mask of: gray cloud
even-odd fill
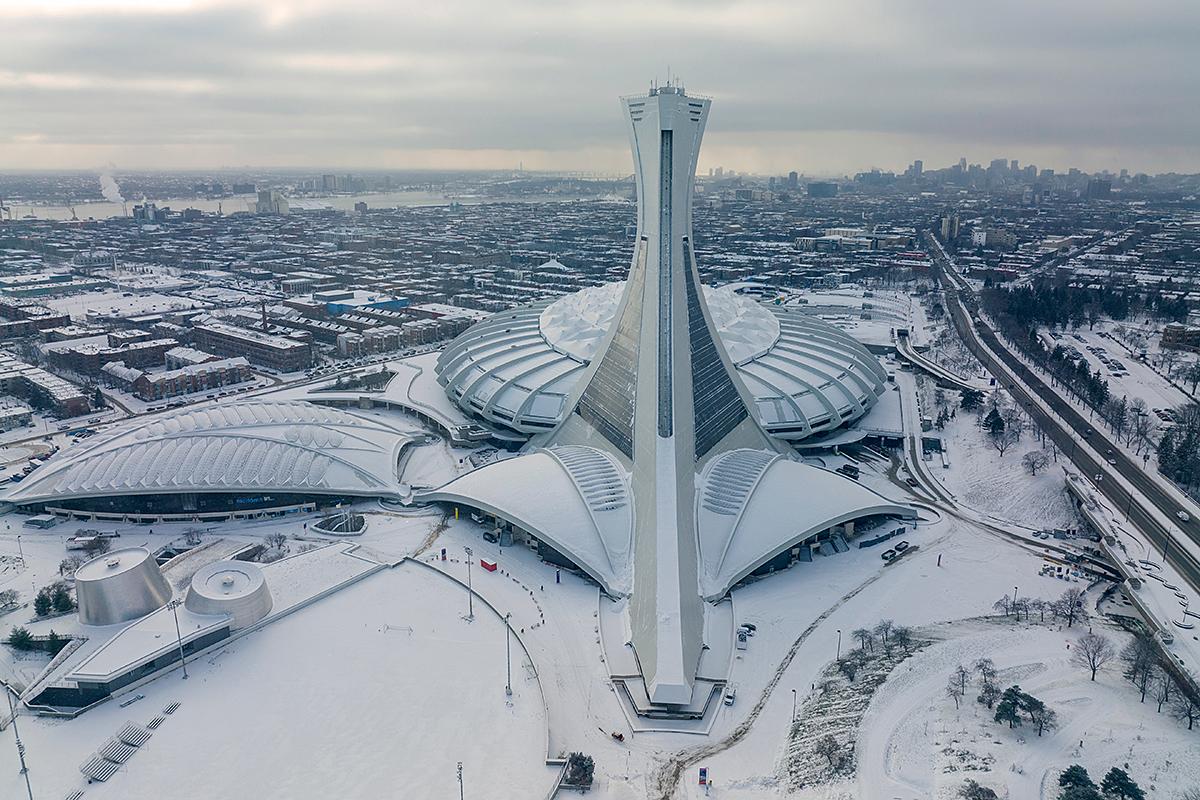
[[[916,157],[931,164],[1005,156],[1060,167],[1200,170],[1200,75],[1193,50],[1200,37],[1200,6],[1193,2],[1011,2],[976,4],[939,0],[823,2],[662,2],[513,0],[503,3],[455,0],[439,3],[282,0],[248,4],[213,0],[179,4],[112,0],[112,6],[46,14],[0,8],[7,46],[0,53],[0,166],[83,167],[113,162],[121,166],[214,166],[224,164],[367,166],[534,166],[626,171],[628,159],[615,96],[638,91],[670,65],[693,90],[715,98],[703,162],[742,169],[841,172],[876,165],[895,168]]]

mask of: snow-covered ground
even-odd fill
[[[815,559],[733,590],[734,619],[758,625],[748,650],[736,651],[731,674],[738,700],[719,709],[710,734],[632,733],[612,687],[598,633],[596,585],[545,563],[525,546],[503,548],[482,539],[483,527],[443,509],[359,503],[368,528],[354,540],[364,557],[391,564],[409,556],[425,561],[382,571],[198,660],[187,683],[174,671],[136,690],[144,698],[123,709],[121,697],[66,723],[21,716],[37,796],[62,796],[82,782],[76,768],[128,720],[144,723],[176,700],[183,705],[107,785],[88,787],[87,797],[386,797],[454,797],[457,761],[464,761],[466,797],[545,797],[555,776],[545,757],[580,750],[596,758],[596,784],[590,796],[606,800],[655,797],[664,766],[683,765],[671,798],[703,798],[695,770],[706,766],[715,782],[706,796],[730,798],[795,797],[799,800],[945,798],[961,782],[963,758],[990,765],[990,772],[971,774],[1010,800],[1052,800],[1043,783],[1069,762],[1080,761],[1097,775],[1127,761],[1134,778],[1165,800],[1197,775],[1163,766],[1197,758],[1185,728],[1144,705],[1111,668],[1093,685],[1069,660],[1066,643],[1079,633],[989,619],[994,601],[1017,588],[1022,597],[1056,598],[1069,584],[1040,574],[1041,555],[972,521],[981,518],[1038,528],[1079,524],[1054,464],[1033,477],[1020,465],[1023,452],[1041,445],[1030,431],[1001,458],[969,412],[960,410],[943,432],[951,466],[925,462],[955,502],[925,501],[922,522],[903,536],[918,549],[886,567],[878,546]],[[875,695],[859,732],[856,780],[788,795],[782,775],[794,693],[801,709],[834,656],[855,646],[851,632],[884,619],[921,629],[937,642],[901,665]],[[1063,729],[1039,740],[1026,729],[1012,733],[978,715],[969,699],[957,714],[943,687],[955,664],[992,657],[1005,679],[1042,698],[1058,711]],[[43,533],[22,528],[20,515],[0,515],[0,588],[17,588],[25,596],[56,577],[65,538],[82,525],[64,524]],[[470,453],[438,441],[413,447],[404,458],[401,482],[436,486],[456,474]],[[211,525],[204,535],[256,542],[274,531],[315,542],[314,515]],[[900,454],[866,454],[862,482],[895,499],[914,499],[891,465]],[[119,526],[123,543],[160,547],[192,525]],[[11,732],[0,732],[0,797],[20,796]],[[504,702],[504,627],[483,601],[512,616],[514,700]],[[0,648],[0,672],[25,683],[45,664],[43,656],[19,662],[8,648]],[[468,608],[466,547],[471,547],[474,624],[461,620]],[[0,634],[30,618],[28,608],[0,617]],[[421,431],[421,426],[398,412],[374,410],[390,422]],[[480,568],[480,558],[498,563],[495,573]],[[841,456],[821,456],[827,467],[842,463]],[[17,564],[18,533],[27,563]],[[30,625],[39,634],[60,621]]]
[[[1112,766],[1122,766],[1153,797],[1174,798],[1176,792],[1200,784],[1200,743],[1150,700],[1139,704],[1137,691],[1121,677],[1116,663],[1100,671],[1094,684],[1080,667],[1071,663],[1071,646],[1088,628],[1013,623],[1004,618],[942,625],[938,633],[947,639],[905,661],[876,695],[862,724],[858,753],[861,770],[852,796],[860,800],[919,800],[956,797],[955,790],[969,777],[1013,800],[1056,797],[1057,775],[1068,765],[1079,762],[1098,780]],[[1022,690],[1047,703],[1058,715],[1059,729],[1040,736],[1027,724],[1011,731],[1006,724],[997,724],[986,707],[974,701],[973,684],[959,710],[945,692],[949,676],[959,664],[969,667],[980,657],[994,660],[1001,687],[1019,683]],[[1098,624],[1095,629],[1123,646],[1129,635]]]
[[[542,797],[558,772],[545,764],[545,718],[536,679],[514,646],[512,699],[505,695],[505,628],[502,619],[480,607],[473,622],[463,621],[458,585],[419,565],[410,563],[375,575],[190,665],[186,683],[177,670],[137,690],[142,699],[127,707],[111,701],[71,722],[21,717],[20,730],[38,797],[60,797],[85,783],[76,768],[129,721],[145,724],[173,701],[182,704],[110,781],[87,787],[88,798],[196,798],[449,797],[457,793],[456,763],[463,762],[465,786],[477,797]],[[15,798],[25,792],[8,731],[0,748],[0,797]]]
[[[943,468],[940,458],[935,455],[929,470],[954,496],[959,503],[998,518],[1034,528],[1074,527],[1079,519],[1064,487],[1061,471],[1054,469],[1054,461],[1033,476],[1022,466],[1022,458],[1028,452],[1045,449],[1036,433],[1029,430],[1001,456],[978,423],[980,418],[976,413],[957,409],[955,418],[950,420],[943,431],[931,431],[929,435],[940,435],[948,449],[949,468]],[[947,393],[953,401],[955,393]]]

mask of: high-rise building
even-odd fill
[[[1110,197],[1111,193],[1111,181],[1107,179],[1093,178],[1088,181],[1086,189],[1086,197],[1090,199],[1104,199]]]
[[[795,170],[788,173],[787,184],[788,188],[794,190],[798,188],[798,174]]]

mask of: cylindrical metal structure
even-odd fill
[[[238,561],[219,561],[205,565],[194,574],[186,597],[185,606],[189,611],[199,614],[228,614],[232,617],[231,630],[238,630],[249,626],[264,618],[271,610],[273,601],[261,569],[255,564]]]
[[[172,591],[150,552],[144,547],[130,547],[116,550],[96,557],[79,567],[74,575],[80,622],[91,625],[108,625],[121,623],[142,617],[164,606],[171,599]]]

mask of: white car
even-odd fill
[[[1189,513],[1183,510],[1179,510],[1176,514],[1177,518],[1184,522],[1189,522],[1191,518]]]

